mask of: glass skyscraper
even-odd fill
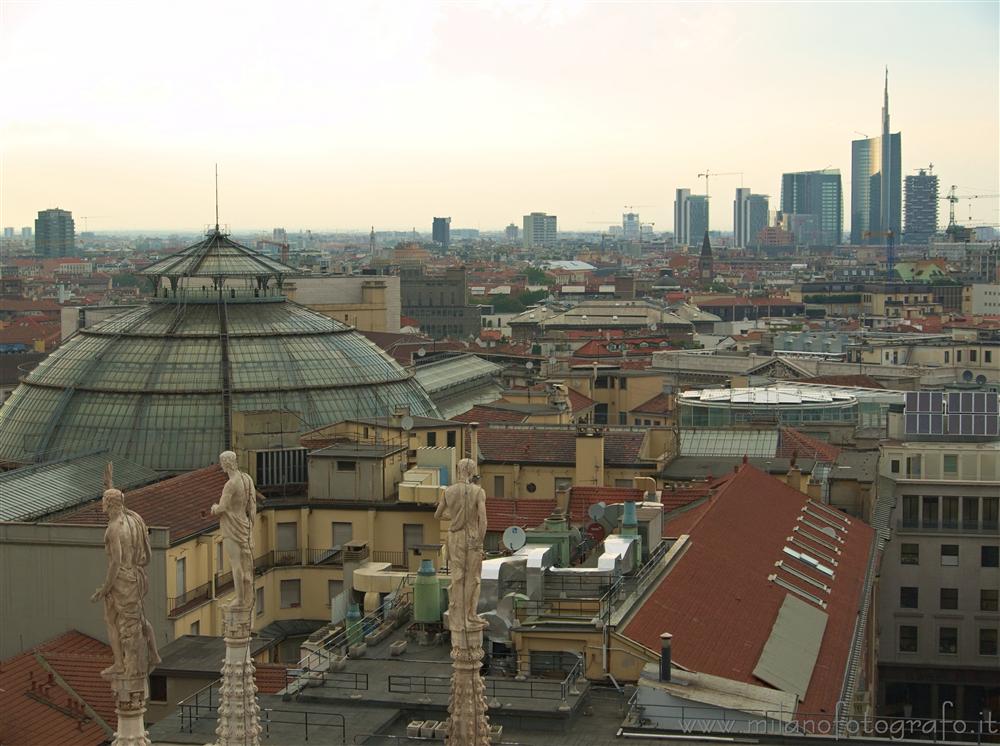
[[[890,134],[888,83],[886,74],[882,120],[882,134],[878,137],[852,141],[851,208],[851,243],[857,245],[864,244],[887,245],[890,231],[897,244],[901,234],[902,194],[901,147],[901,133]]]
[[[815,234],[818,245],[827,246],[840,245],[842,236],[843,216],[842,182],[839,169],[826,169],[823,170],[786,173],[782,175],[781,209],[784,215],[810,216],[815,226]]]
[[[939,177],[921,168],[916,175],[906,175],[905,180],[905,209],[904,242],[910,244],[926,244],[938,230],[939,184]]]

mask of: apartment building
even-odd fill
[[[1000,548],[1000,446],[996,395],[984,393],[909,392],[904,411],[890,413],[889,439],[881,444],[879,483],[880,500],[892,505],[891,524],[892,538],[884,553],[880,583],[879,705],[885,714],[933,718],[952,706],[955,718],[978,719],[985,709],[996,713],[1000,702],[1000,660],[998,650],[1000,568],[997,561]]]

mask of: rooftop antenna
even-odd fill
[[[215,227],[217,234],[219,231],[219,211],[218,188],[218,167],[216,162],[215,167],[215,212],[216,222]]]

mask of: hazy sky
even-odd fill
[[[879,133],[883,66],[889,65],[893,130],[901,129],[904,174],[933,161],[944,191],[954,182],[962,192],[999,192],[1000,2],[805,3],[351,2],[182,3],[0,0],[0,166],[0,224],[31,225],[38,209],[58,206],[91,218],[89,229],[198,229],[213,221],[213,163],[219,162],[222,220],[233,228],[430,229],[432,215],[451,215],[453,227],[497,229],[533,210],[556,213],[562,228],[602,229],[630,204],[659,229],[671,229],[673,190],[683,185],[704,192],[700,171],[743,171],[745,185],[779,200],[781,171],[839,167],[845,183],[845,230],[849,229],[850,140]],[[712,229],[731,230],[734,176],[712,181]],[[997,199],[972,202],[975,222],[1000,223]]]

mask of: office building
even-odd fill
[[[880,446],[878,500],[891,507],[891,538],[884,551],[880,575],[878,679],[880,710],[885,714],[931,717],[946,707],[959,719],[978,719],[996,697],[998,681],[998,590],[1000,583],[997,479],[1000,475],[1000,449],[998,445],[998,398],[994,392],[908,392],[903,413],[889,413],[888,439]]]
[[[627,240],[632,241],[641,239],[641,227],[639,214],[630,212],[622,215],[622,223],[623,237]]]
[[[886,72],[886,78],[882,116],[882,134],[878,137],[852,141],[851,244],[887,245],[890,233],[897,243],[901,234],[902,185],[901,176],[901,133],[890,134],[889,102],[888,97],[888,77]]]
[[[734,246],[737,248],[744,248],[748,246],[750,237],[749,214],[751,190],[748,188],[741,187],[736,189],[734,204]]]
[[[432,240],[447,251],[450,245],[450,227],[451,217],[434,217],[432,224]]]
[[[907,175],[905,179],[905,217],[903,242],[909,244],[927,244],[936,233],[938,228],[939,178],[928,169],[920,169],[916,175]]]
[[[3,239],[13,239],[14,235],[14,227],[3,227]]]
[[[71,211],[54,208],[39,212],[35,222],[35,253],[47,257],[57,257],[72,256],[75,252],[75,226]]]
[[[416,320],[422,333],[437,339],[449,337],[463,339],[479,334],[481,327],[481,310],[479,306],[467,304],[467,282],[465,267],[453,267],[446,269],[443,275],[426,274],[423,263],[406,263],[400,267],[400,286],[402,314]]]
[[[747,233],[749,246],[760,246],[760,234],[769,226],[769,195],[751,194],[748,200],[748,213],[747,222],[748,226]]]
[[[555,245],[557,239],[557,216],[539,212],[533,212],[523,217],[523,244],[526,248]]]
[[[834,246],[841,243],[843,219],[842,211],[843,207],[841,175],[839,169],[826,169],[822,170],[786,173],[782,175],[781,209],[783,215],[814,216],[812,221],[800,218],[791,222],[801,225],[815,224],[815,240],[818,246]]]
[[[32,240],[33,236],[33,229],[30,227],[22,227],[21,232],[21,236],[23,241],[27,242]]]
[[[686,245],[690,246],[701,241],[702,237],[709,229],[709,212],[708,197],[704,195],[691,195],[690,189],[682,188],[676,190],[674,206],[674,223],[675,245]]]
[[[516,224],[510,223],[505,229],[505,239],[509,242],[513,243],[518,241],[519,237],[520,230]]]

